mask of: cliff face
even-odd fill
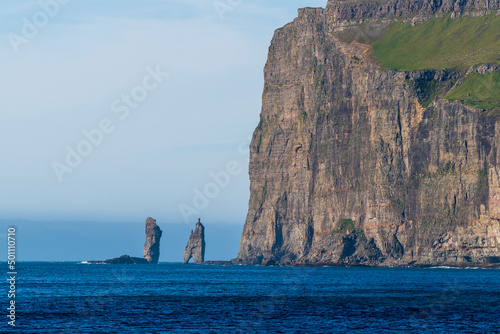
[[[261,120],[254,134],[250,149],[250,165],[251,195],[247,217],[236,263],[258,264],[272,260],[282,264],[316,264],[321,263],[387,265],[428,265],[451,264],[460,265],[500,263],[500,165],[500,121],[496,115],[441,98],[459,80],[470,73],[500,72],[496,65],[478,65],[466,71],[426,70],[407,72],[384,70],[373,56],[371,47],[354,39],[346,40],[344,27],[358,24],[353,19],[439,13],[472,9],[499,9],[499,1],[393,1],[386,2],[329,1],[326,9],[302,9],[294,22],[276,31],[270,48],[266,67]],[[427,83],[433,83],[433,91],[429,93]]]
[[[159,259],[160,251],[160,239],[162,235],[161,229],[157,226],[156,221],[152,218],[148,217],[146,221],[145,229],[146,237],[143,254],[144,258],[149,263],[153,264],[157,264]]]
[[[192,257],[195,264],[201,264],[204,262],[205,250],[205,237],[204,232],[205,228],[204,228],[199,219],[193,232],[191,230],[191,234],[185,249],[183,258],[184,260],[184,264],[188,263]]]

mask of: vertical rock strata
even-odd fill
[[[157,264],[159,259],[160,251],[160,239],[162,235],[162,230],[157,226],[155,218],[148,217],[146,221],[145,230],[146,238],[144,246],[144,257],[149,263],[153,264]]]
[[[195,264],[201,264],[204,262],[205,250],[205,236],[204,232],[205,228],[201,223],[199,218],[194,231],[192,231],[188,242],[185,249],[183,258],[184,260],[184,264],[188,263],[191,258],[192,258]]]
[[[418,90],[410,81],[431,80],[444,87],[463,76],[464,72],[426,70],[407,72],[384,70],[372,56],[370,46],[342,38],[338,28],[353,19],[439,13],[472,9],[499,9],[499,1],[392,1],[387,2],[329,1],[326,9],[308,8],[299,10],[299,18],[275,32],[265,69],[265,83],[260,123],[254,133],[250,148],[250,165],[251,195],[247,217],[236,263],[258,264],[272,260],[282,264],[316,264],[321,263],[387,265],[491,264],[500,262],[500,167],[497,160],[500,156],[500,122],[498,117],[464,105],[439,98],[439,94],[425,107]],[[498,67],[482,64],[468,71],[500,71]],[[184,257],[185,261],[195,247],[188,244]],[[198,226],[191,239],[199,240],[196,233],[201,233]]]

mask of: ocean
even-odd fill
[[[17,267],[16,306],[16,328],[9,326],[7,317],[3,317],[2,332],[37,333],[432,333],[500,333],[500,270],[485,269],[326,267],[313,268],[293,267],[215,266],[171,264],[147,265],[93,265],[73,263],[20,262]]]

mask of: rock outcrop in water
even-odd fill
[[[162,235],[161,229],[157,226],[156,221],[152,217],[148,217],[146,221],[145,231],[146,235],[146,238],[144,246],[144,257],[149,263],[153,264],[157,264],[159,259],[160,253],[160,239]]]
[[[146,259],[142,258],[135,257],[131,257],[127,255],[123,255],[121,256],[113,259],[109,259],[103,262],[106,264],[148,264],[148,262]]]
[[[473,73],[500,72],[498,65],[477,65],[467,71],[441,70],[423,70],[406,72],[384,69],[372,55],[372,48],[358,40],[372,38],[383,30],[384,18],[410,16],[415,22],[426,19],[425,15],[500,8],[500,1],[420,1],[330,1],[326,9],[312,8],[300,9],[298,19],[275,32],[265,69],[265,83],[260,123],[254,133],[250,148],[250,165],[251,195],[248,213],[237,258],[232,263],[255,264],[357,264],[395,266],[416,265],[486,265],[500,262],[500,125],[499,116],[442,98],[456,82]],[[346,32],[367,23],[367,18],[375,18],[382,28],[346,39]]]
[[[146,235],[146,239],[143,252],[144,256],[143,258],[136,257],[132,257],[128,255],[123,255],[117,258],[114,258],[103,261],[86,261],[86,263],[95,264],[157,264],[159,259],[160,251],[159,249],[160,245],[160,239],[162,235],[161,229],[157,226],[156,221],[152,218],[148,217],[146,221],[145,229]]]
[[[191,258],[192,258],[195,264],[201,264],[204,262],[205,250],[205,236],[204,232],[205,228],[201,223],[199,218],[194,231],[192,231],[188,242],[185,249],[183,258],[184,260],[184,264],[188,263]]]

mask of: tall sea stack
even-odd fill
[[[201,264],[204,262],[205,250],[205,237],[204,232],[205,228],[201,223],[199,218],[194,231],[192,231],[184,252],[184,264],[188,263],[191,258],[193,258],[195,264]]]
[[[358,264],[392,266],[445,265],[472,266],[500,263],[500,115],[496,98],[500,92],[499,37],[490,41],[480,33],[498,22],[500,5],[498,0],[444,0],[328,1],[326,8],[304,8],[293,22],[277,30],[272,41],[264,74],[265,78],[262,112],[250,146],[250,164],[251,198],[238,256],[233,263],[256,264],[275,262],[281,264]],[[441,46],[463,43],[462,34],[440,32],[421,37],[437,27],[458,26],[472,36],[470,43],[459,49]],[[408,52],[416,39],[420,49],[429,48],[428,52]],[[377,57],[376,50],[382,56],[392,57],[386,62]],[[422,57],[414,62],[407,61],[411,57]],[[396,51],[407,55],[394,58]],[[407,43],[398,49],[398,43]]]
[[[145,232],[146,234],[146,238],[144,246],[144,258],[151,264],[157,264],[159,259],[160,251],[160,239],[162,235],[162,232],[155,222],[157,221],[149,216],[146,221]]]

